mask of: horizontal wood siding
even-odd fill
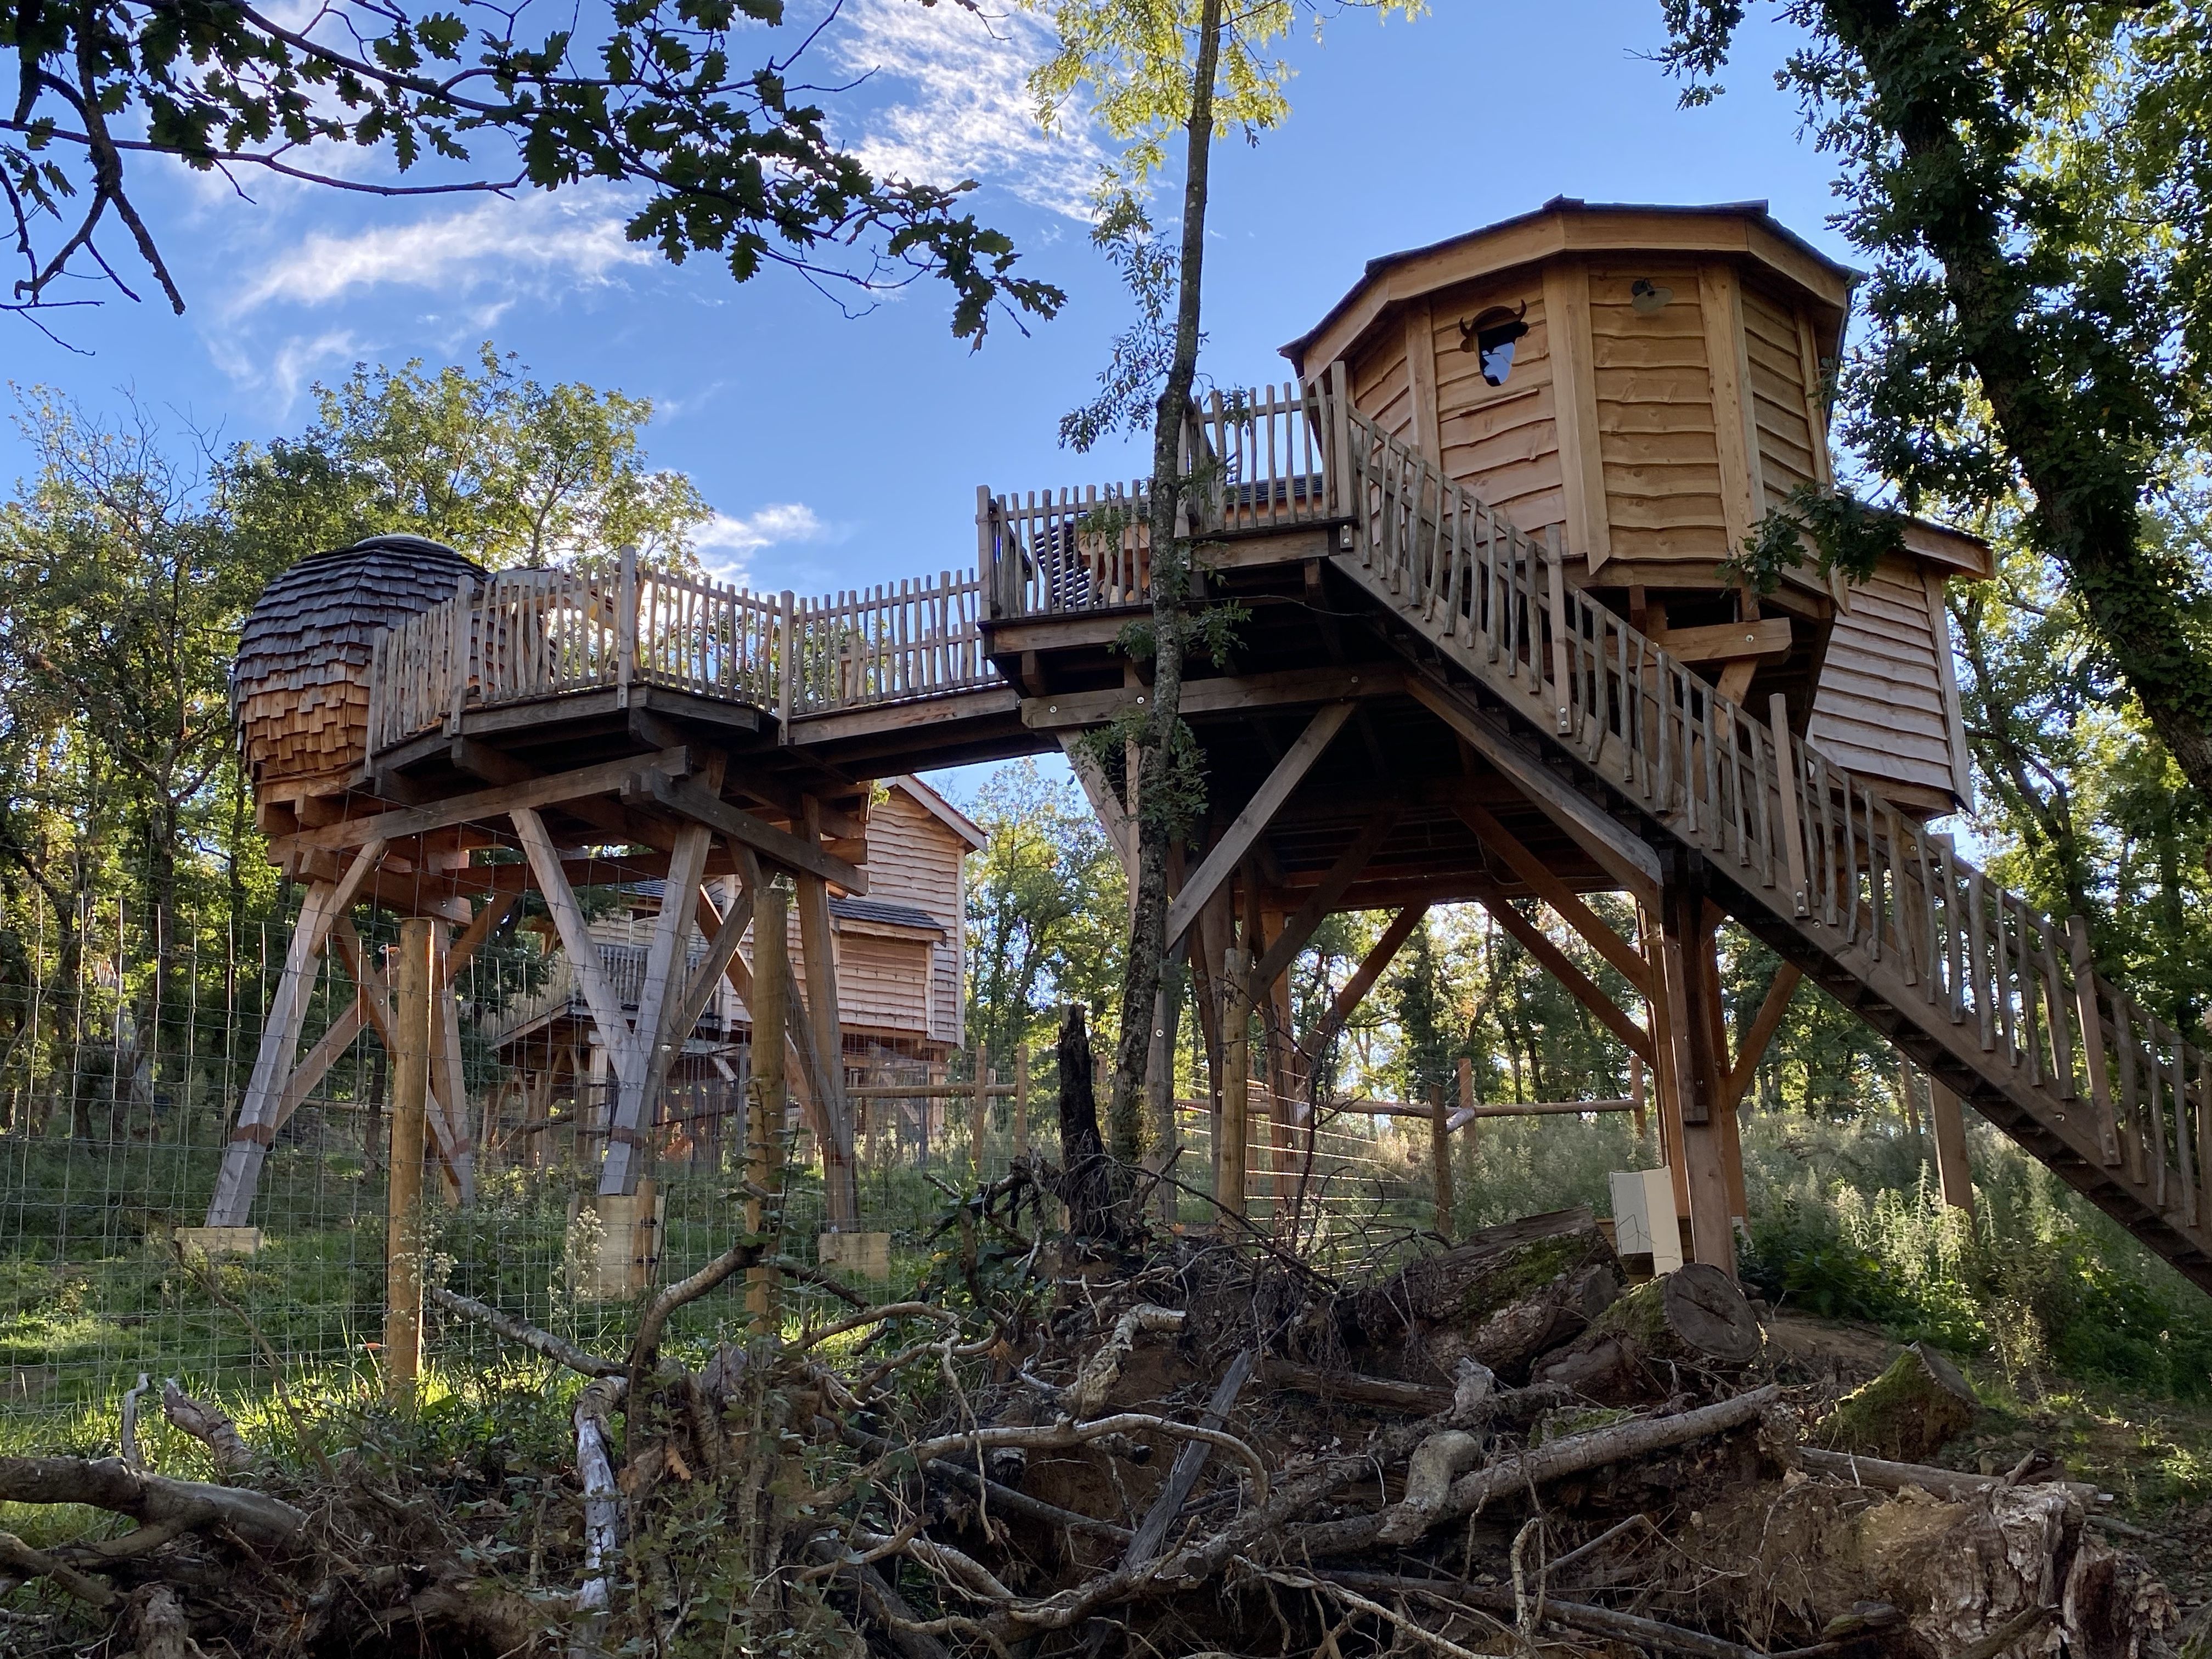
[[[1796,487],[1814,483],[1816,474],[1796,318],[1792,311],[1747,285],[1742,291],[1742,306],[1764,493],[1761,511],[1782,504]]]
[[[918,972],[927,972],[931,987],[927,1015],[927,1032],[933,1041],[954,1042],[959,1022],[962,988],[958,981],[957,944],[965,921],[961,865],[968,843],[901,788],[895,787],[870,810],[867,830],[871,897],[908,905],[925,912],[945,931],[919,961]]]
[[[1531,534],[1565,521],[1555,413],[1550,332],[1540,277],[1533,274],[1504,282],[1486,281],[1443,291],[1431,301],[1442,463],[1447,474]],[[1512,368],[1504,386],[1492,386],[1482,377],[1479,355],[1465,349],[1461,324],[1496,306],[1517,308],[1525,300],[1529,332],[1517,342]]]
[[[1402,329],[1389,328],[1352,357],[1353,405],[1394,434],[1411,439],[1413,415],[1412,388]]]
[[[1814,705],[1808,737],[1832,760],[1871,781],[1908,783],[1955,794],[1961,792],[1953,773],[1953,745],[1926,587],[1916,560],[1888,556],[1868,582],[1850,590],[1850,608],[1836,619]]]
[[[921,1032],[927,1028],[931,945],[924,940],[880,937],[855,931],[850,923],[840,927],[838,970],[841,1016],[844,1024]]]
[[[1619,560],[1711,562],[1723,556],[1727,538],[1711,374],[1696,269],[1652,264],[1631,268],[1591,267],[1592,349],[1598,428],[1613,556]],[[1673,299],[1655,313],[1633,309],[1632,289],[1639,277],[1673,289]]]

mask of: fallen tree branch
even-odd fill
[[[0,1457],[0,1500],[39,1504],[80,1504],[130,1516],[147,1525],[176,1524],[180,1529],[217,1524],[228,1526],[245,1535],[279,1542],[297,1534],[306,1525],[306,1515],[286,1502],[246,1488],[173,1480],[134,1471],[118,1459],[88,1460],[65,1456]]]
[[[1063,1407],[1073,1418],[1091,1418],[1103,1408],[1123,1364],[1140,1334],[1182,1331],[1187,1316],[1182,1311],[1140,1303],[1121,1313],[1106,1340],[1084,1363],[1073,1382],[1062,1392]]]
[[[173,1377],[165,1384],[162,1402],[164,1414],[173,1425],[204,1443],[221,1473],[228,1477],[243,1472],[252,1465],[255,1457],[226,1411],[215,1402],[200,1401],[185,1394]]]
[[[641,1316],[627,1368],[632,1391],[639,1389],[654,1356],[659,1335],[668,1319],[681,1307],[708,1293],[736,1273],[757,1264],[764,1254],[765,1245],[750,1237],[740,1240],[690,1276],[665,1288],[652,1298]]]
[[[1807,1470],[1835,1477],[1852,1484],[1893,1492],[1909,1485],[1935,1494],[1978,1492],[2006,1486],[2007,1478],[1875,1458],[1800,1445],[1794,1454],[1800,1465]],[[2091,1484],[2055,1480],[2034,1484],[2058,1486],[2091,1506],[2097,1501],[2098,1489]]]
[[[1643,1647],[1707,1659],[1768,1659],[1756,1650],[1701,1632],[1599,1607],[1546,1599],[1539,1621]],[[1457,1581],[1358,1571],[1316,1568],[1314,1576],[1329,1583],[1382,1594],[1418,1594],[1438,1601],[1509,1619],[1516,1615],[1515,1595],[1510,1590],[1489,1589]]]
[[[1087,1533],[1126,1544],[1133,1536],[1130,1529],[1110,1522],[1057,1506],[989,1480],[977,1472],[943,1457],[926,1462],[921,1471],[929,1479],[945,1480],[983,1498],[994,1509],[1069,1530]],[[904,1449],[895,1443],[847,1423],[839,1424],[840,1437],[848,1444],[880,1458]]]
[[[1456,1479],[1423,1530],[1469,1513],[1491,1499],[1623,1460],[1637,1458],[1753,1423],[1781,1396],[1778,1386],[1771,1384],[1715,1404],[1668,1416],[1634,1419],[1549,1443]],[[1293,1529],[1289,1547],[1291,1553],[1307,1559],[1352,1553],[1382,1542],[1386,1512],[1310,1524]]]
[[[482,1302],[434,1285],[426,1290],[427,1298],[443,1310],[487,1326],[497,1334],[573,1370],[594,1378],[626,1375],[626,1368],[619,1362],[592,1354],[556,1335],[503,1313]]]
[[[111,1609],[121,1600],[110,1587],[76,1570],[54,1555],[33,1548],[13,1534],[0,1530],[0,1563],[26,1579],[46,1577],[69,1594],[101,1610]]]
[[[1279,1359],[1270,1359],[1266,1365],[1266,1379],[1271,1385],[1332,1400],[1434,1415],[1450,1409],[1454,1401],[1453,1391],[1431,1385],[1312,1367]]]
[[[1024,1449],[1052,1449],[1079,1445],[1108,1435],[1152,1432],[1183,1439],[1205,1441],[1239,1458],[1253,1474],[1255,1503],[1265,1504],[1270,1489],[1267,1464],[1248,1443],[1231,1434],[1145,1413],[1123,1413],[1081,1423],[1065,1418],[1051,1425],[980,1428],[923,1441],[910,1449],[910,1455],[921,1462],[959,1451],[1016,1448]]]
[[[1382,1619],[1425,1644],[1456,1659],[1489,1659],[1425,1627],[1411,1619],[1361,1595],[1338,1575],[1322,1574],[1316,1577],[1267,1570],[1261,1576],[1291,1588],[1323,1591],[1352,1606]]]

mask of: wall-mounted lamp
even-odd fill
[[[1669,287],[1655,283],[1648,279],[1639,278],[1633,283],[1631,292],[1632,309],[1638,313],[1648,315],[1656,313],[1665,307],[1674,297],[1674,290]]]

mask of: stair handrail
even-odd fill
[[[2012,1074],[2058,1102],[2048,1126],[2128,1182],[2163,1218],[2212,1237],[2212,1060],[2094,969],[2081,918],[2062,928],[1960,855],[1951,836],[1934,832],[1792,732],[1778,695],[1758,720],[1568,580],[1558,535],[1528,537],[1414,447],[1336,395],[1341,365],[1322,378],[1328,428],[1344,447],[1332,458],[1358,557],[1402,608],[1496,665],[1528,694],[1528,714],[1605,779],[1710,857],[1733,866],[1745,884],[1780,892],[1788,914],[1838,936],[1837,948],[1886,968]],[[2088,1127],[2071,1121],[2071,1102],[2088,1102]]]

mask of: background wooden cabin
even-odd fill
[[[1559,534],[1574,580],[1754,709],[1780,692],[1794,728],[1916,812],[1947,811],[1967,800],[1965,744],[1941,603],[1946,579],[1988,575],[1987,548],[1936,526],[1915,525],[1908,550],[1853,592],[1802,569],[1750,608],[1717,568],[1798,487],[1832,488],[1823,368],[1838,356],[1855,274],[1799,240],[1755,203],[1692,208],[1589,204],[1561,198],[1531,214],[1430,246],[1378,259],[1316,329],[1284,349],[1304,377],[1340,359],[1349,370],[1355,404],[1526,531]],[[1501,309],[1527,325],[1502,384],[1486,380],[1472,325]]]
[[[830,910],[847,1068],[866,1069],[901,1061],[938,1066],[964,1042],[964,859],[986,843],[983,831],[919,779],[890,779],[885,796],[870,807],[866,829],[868,896],[831,893]],[[558,951],[545,989],[501,1012],[487,1036],[505,1063],[527,1071],[575,1060],[568,1050],[593,1050],[592,1018]],[[725,981],[687,1042],[685,1060],[672,1071],[672,1080],[738,1080],[750,1039],[750,1018],[741,1000]],[[618,988],[635,982],[664,896],[658,882],[630,888],[623,904],[592,920],[591,932]],[[805,984],[805,951],[795,906],[788,920],[787,941],[796,982]],[[702,956],[706,943],[695,926],[686,931],[687,956]],[[587,1052],[582,1060],[594,1076],[602,1063]]]

